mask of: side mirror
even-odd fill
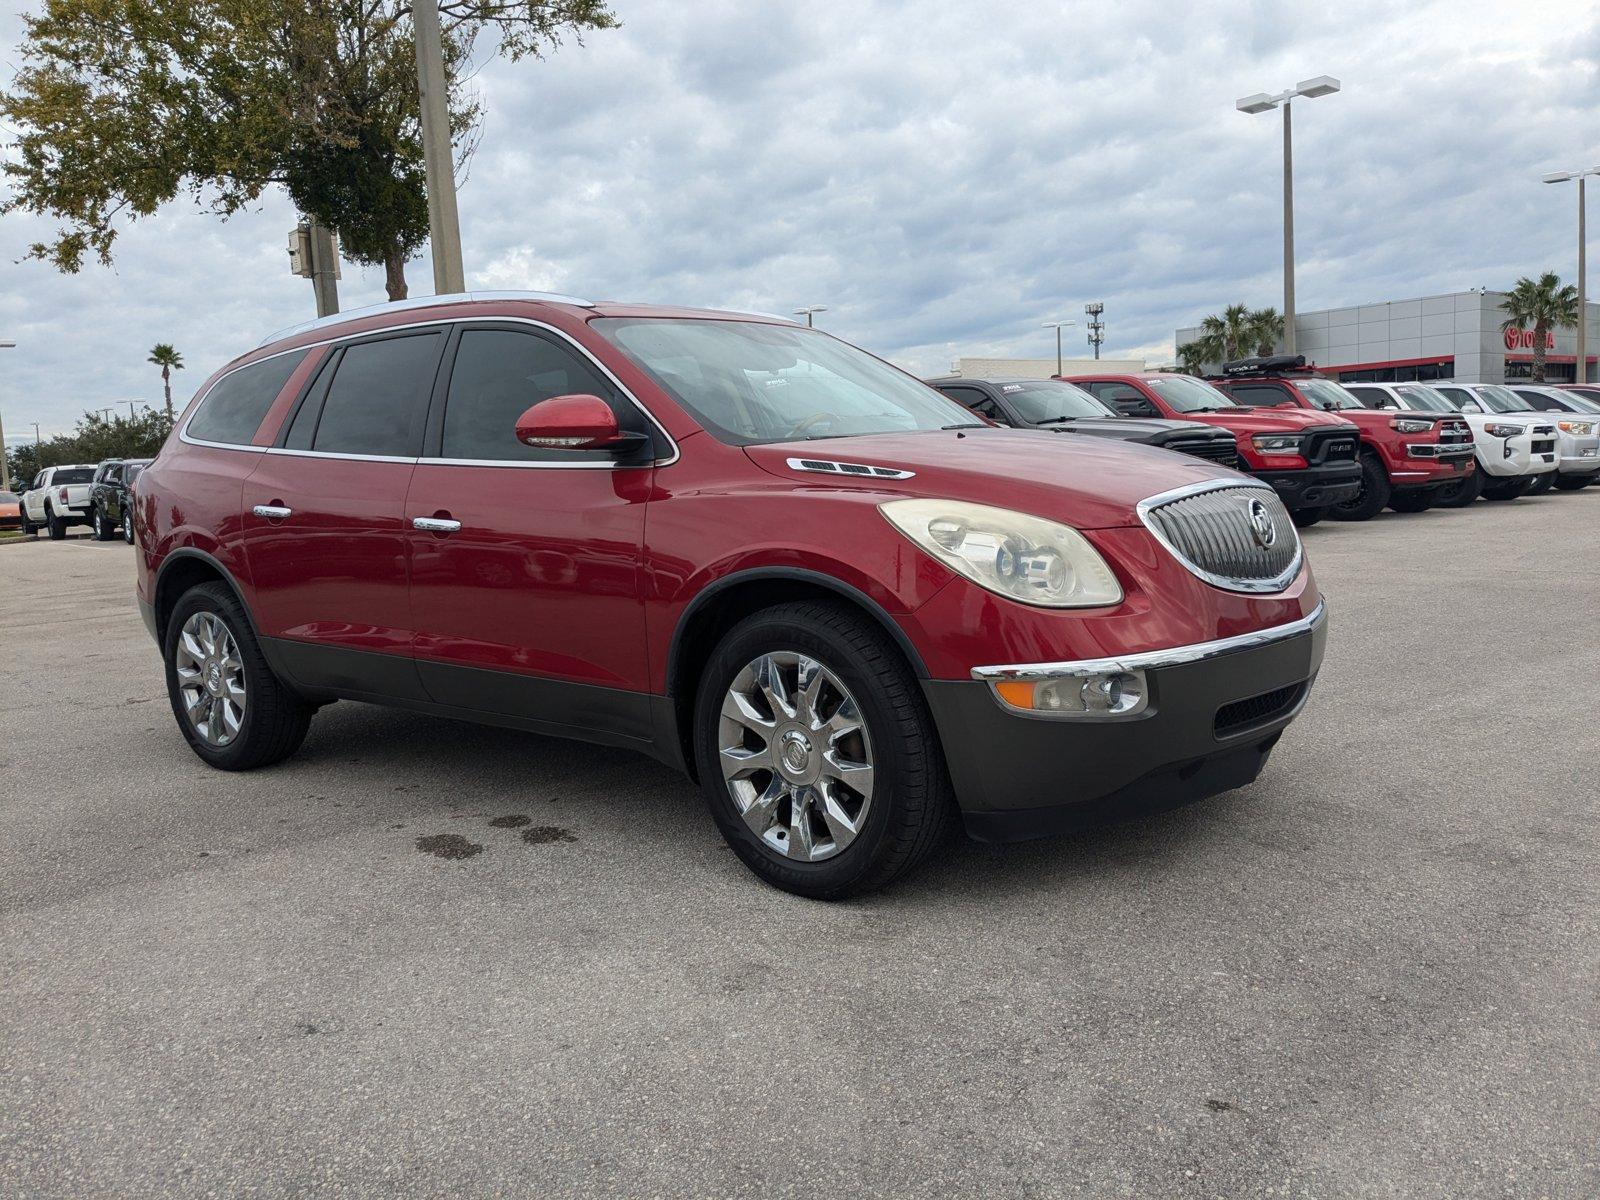
[[[622,430],[611,407],[599,397],[588,394],[572,394],[553,397],[532,405],[518,419],[515,429],[516,439],[528,446],[543,449],[578,451],[593,450],[629,451],[639,448],[649,440],[645,434]]]
[[[1482,410],[1479,404],[1474,401],[1468,400],[1459,405],[1462,412],[1478,413],[1481,414]]]

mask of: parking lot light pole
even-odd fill
[[[11,480],[9,470],[9,458],[5,448],[3,425],[3,420],[0,420],[0,491],[12,491]],[[16,344],[10,340],[0,340],[0,349],[14,349]]]
[[[1577,226],[1578,238],[1577,281],[1579,314],[1575,361],[1575,383],[1587,383],[1587,336],[1586,259],[1586,216],[1585,177],[1600,174],[1600,165],[1586,170],[1550,173],[1543,176],[1543,182],[1549,184],[1577,180],[1578,221]]]
[[[1283,113],[1283,198],[1284,347],[1286,355],[1296,353],[1292,179],[1291,100],[1297,97],[1314,98],[1338,92],[1341,88],[1340,81],[1330,76],[1319,76],[1301,82],[1294,87],[1278,94],[1259,93],[1236,100],[1236,109],[1247,114],[1259,114],[1281,106]]]
[[[1046,328],[1054,328],[1056,332],[1057,362],[1057,376],[1061,375],[1063,371],[1062,328],[1073,327],[1077,324],[1075,320],[1065,320],[1067,321],[1047,322],[1043,323],[1041,327]]]
[[[792,311],[795,316],[804,316],[806,324],[808,328],[814,327],[814,314],[827,311],[827,306],[823,305],[812,305]]]

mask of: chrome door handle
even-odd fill
[[[415,529],[436,533],[453,533],[459,531],[462,525],[458,520],[431,517],[416,517],[411,521]]]
[[[279,520],[289,517],[292,513],[292,509],[282,506],[261,504],[253,507],[253,514],[261,518]]]

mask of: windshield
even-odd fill
[[[124,478],[125,484],[131,485],[135,479],[139,476],[143,469],[145,464],[131,464],[126,467]]]
[[[1403,400],[1407,407],[1416,410],[1440,412],[1458,412],[1459,410],[1446,396],[1432,388],[1416,384],[1400,384],[1395,386],[1395,390]]]
[[[1325,410],[1359,409],[1364,407],[1355,397],[1336,383],[1324,379],[1296,379],[1296,385],[1316,406]]]
[[[1077,418],[1101,418],[1117,415],[1091,394],[1078,386],[1060,381],[1029,381],[997,384],[1000,391],[1025,421],[1031,424],[1055,423]]]
[[[1566,400],[1579,410],[1585,413],[1600,413],[1600,403],[1593,399],[1589,395],[1568,390],[1563,392]]]
[[[88,483],[92,481],[95,472],[95,468],[77,468],[73,469],[59,469],[55,471],[51,481],[52,486],[59,485]]]
[[[1531,404],[1505,387],[1491,384],[1477,386],[1474,393],[1480,405],[1488,412],[1503,413],[1537,411]]]
[[[611,318],[594,321],[591,326],[610,340],[718,439],[733,445],[929,430],[978,424],[970,412],[953,400],[860,350],[819,331],[785,325],[704,319]]]
[[[1150,378],[1145,381],[1172,409],[1181,412],[1200,412],[1237,407],[1234,401],[1219,389],[1198,379],[1186,376],[1170,376],[1159,378]]]

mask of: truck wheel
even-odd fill
[[[123,510],[121,521],[121,530],[124,541],[131,546],[136,542],[131,515],[131,511],[125,506]]]
[[[20,531],[25,538],[35,538],[38,527],[32,523],[27,515],[25,507],[18,506],[21,508],[21,518]]]
[[[1435,495],[1434,506],[1442,508],[1460,508],[1468,506],[1478,499],[1482,491],[1485,476],[1480,466],[1469,475],[1444,485]]]
[[[228,587],[218,582],[194,586],[178,600],[166,629],[164,649],[167,684],[171,706],[182,733],[196,754],[211,766],[226,770],[247,770],[275,763],[291,755],[305,739],[313,708],[284,686],[271,672],[240,603]]]
[[[950,829],[956,810],[937,732],[912,672],[893,643],[874,624],[843,604],[807,601],[780,605],[745,618],[722,639],[707,664],[696,699],[694,740],[699,777],[714,820],[735,854],[758,876],[779,889],[815,899],[841,899],[883,887],[924,860]]]
[[[1380,513],[1389,502],[1392,491],[1387,470],[1377,455],[1367,450],[1360,456],[1361,478],[1361,489],[1352,500],[1330,506],[1325,511],[1336,520],[1349,521],[1366,521]]]
[[[1319,507],[1315,508],[1304,508],[1292,510],[1290,514],[1294,525],[1298,528],[1309,528],[1322,520],[1326,512],[1326,508]]]
[[[99,505],[95,505],[92,511],[92,527],[95,540],[102,541],[110,541],[115,535],[115,529]]]
[[[1596,477],[1592,474],[1586,475],[1569,475],[1556,478],[1556,473],[1549,473],[1548,477],[1552,478],[1554,488],[1564,491],[1573,491],[1580,490],[1592,483]]]
[[[1419,513],[1434,505],[1436,494],[1427,489],[1394,490],[1387,506],[1393,511],[1399,513]]]
[[[67,526],[65,520],[56,516],[52,508],[47,503],[45,511],[46,523],[50,540],[58,541],[65,539]]]
[[[1493,480],[1484,483],[1482,494],[1484,499],[1498,501],[1514,500],[1525,494],[1532,485],[1532,478],[1528,476],[1520,476],[1507,480]]]
[[[1540,495],[1548,492],[1554,487],[1560,487],[1562,483],[1557,479],[1558,472],[1548,472],[1535,477],[1533,481],[1523,494],[1530,495]]]

